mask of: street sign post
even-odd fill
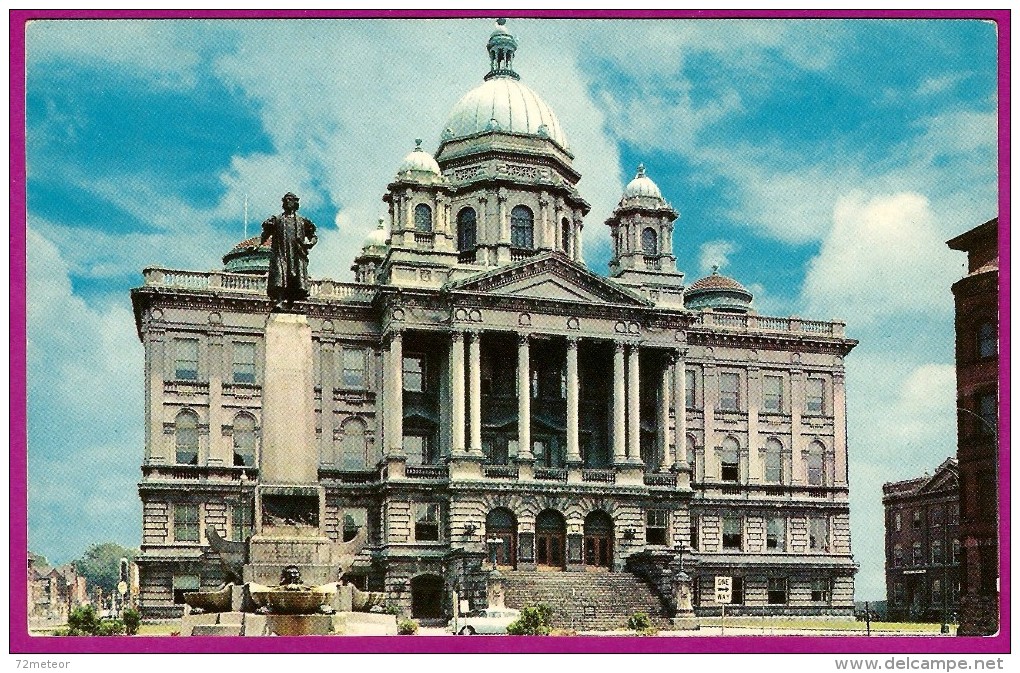
[[[730,576],[716,576],[715,581],[715,602],[721,606],[721,630],[720,635],[724,635],[725,631],[725,605],[731,602],[732,596],[733,578]]]

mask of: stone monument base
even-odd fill
[[[345,612],[335,614],[287,615],[230,612],[219,613],[188,614],[181,620],[181,636],[270,636],[335,635],[375,636],[397,634],[396,616],[385,614]]]
[[[683,615],[679,615],[671,619],[673,630],[700,630],[700,624],[698,619],[694,613]]]

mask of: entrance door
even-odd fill
[[[536,517],[536,564],[544,569],[563,569],[565,565],[565,521],[560,513],[553,510],[545,510]]]
[[[591,568],[601,568],[612,569],[612,553],[613,523],[611,517],[605,512],[596,509],[586,517],[584,525],[584,537],[585,565]]]
[[[495,550],[495,563],[499,566],[516,568],[517,550],[517,525],[515,517],[508,509],[498,508],[491,511],[486,518],[486,529],[485,534],[487,545],[490,540],[499,540],[499,544]]]

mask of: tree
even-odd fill
[[[550,607],[541,603],[535,606],[526,606],[521,609],[519,618],[507,627],[507,633],[511,635],[549,635],[551,630],[550,624],[552,611]]]
[[[120,570],[119,566],[121,558],[133,559],[137,554],[138,550],[126,548],[112,542],[106,542],[90,546],[82,557],[74,562],[78,573],[86,578],[88,588],[91,593],[97,588],[101,588],[104,595],[109,595],[115,592],[120,578]]]
[[[49,565],[48,561],[45,556],[29,551],[28,556],[33,562],[34,566],[38,568],[44,567],[48,567]]]

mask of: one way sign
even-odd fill
[[[732,577],[728,576],[716,576],[715,581],[715,602],[718,604],[727,604],[731,602],[732,598]]]

